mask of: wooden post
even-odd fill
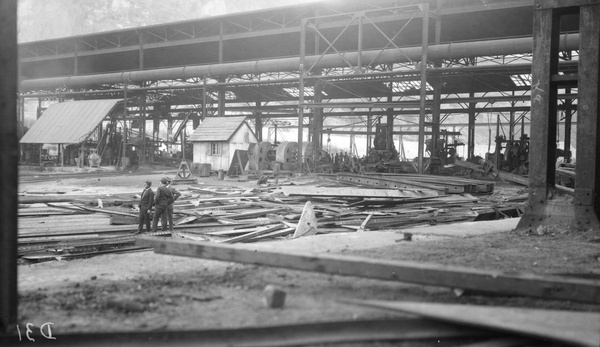
[[[17,0],[8,1],[0,1],[0,21],[2,25],[0,32],[0,61],[2,73],[0,80],[0,117],[2,121],[2,127],[0,127],[0,171],[0,206],[0,218],[1,222],[0,230],[0,333],[9,333],[14,334],[17,321],[18,305],[17,278],[17,234],[18,228],[17,221],[18,153],[17,120],[16,114],[17,108],[16,96],[18,92],[17,83],[18,62],[17,41]]]

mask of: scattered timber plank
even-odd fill
[[[261,241],[267,239],[273,239],[273,238],[286,236],[291,234],[294,232],[295,228],[289,227],[281,230],[279,230],[263,235],[258,236],[244,241],[245,242],[254,242]]]
[[[498,175],[502,180],[507,181],[521,185],[525,186],[529,186],[529,182],[528,178],[513,174],[502,171],[498,171]]]
[[[343,197],[348,198],[352,197],[356,198],[375,197],[413,198],[431,196],[438,196],[437,192],[432,190],[420,189],[407,189],[403,190],[393,189],[367,189],[345,188],[341,187],[337,188],[329,187],[316,187],[294,186],[285,186],[281,188],[285,196],[309,196],[332,197]]]
[[[227,216],[228,218],[233,220],[244,219],[255,217],[263,216],[267,214],[277,213],[280,212],[288,210],[284,208],[274,208],[272,209],[264,209],[256,211],[252,211],[248,212],[240,213],[233,215]]]
[[[181,218],[174,222],[174,225],[182,225],[190,223],[198,219],[198,217],[196,216],[187,216],[189,217],[185,217]]]
[[[102,213],[108,214],[115,215],[127,216],[137,218],[138,214],[129,213],[117,211],[115,211],[107,209],[93,208],[78,205],[74,205],[88,211]]]
[[[595,347],[600,346],[600,313],[508,307],[429,303],[403,302],[344,300],[344,302],[356,304],[363,306],[375,307],[398,312],[408,312],[429,318],[446,322],[496,330],[506,332],[583,346]]]
[[[297,226],[296,227],[292,238],[296,238],[304,236],[308,236],[316,234],[318,226],[316,216],[313,209],[311,202],[307,201],[304,207]]]
[[[278,224],[273,226],[265,228],[262,228],[259,230],[241,235],[236,237],[234,237],[221,241],[223,243],[229,243],[242,242],[253,238],[262,235],[267,234],[285,227],[281,224]]]
[[[353,276],[439,286],[476,290],[504,295],[513,295],[539,297],[548,299],[569,300],[600,304],[600,281],[566,278],[554,276],[542,276],[530,274],[506,274],[499,271],[481,270],[463,267],[400,261],[380,260],[363,257],[335,255],[320,255],[308,253],[287,252],[283,253],[265,249],[260,249],[238,245],[214,244],[197,244],[176,240],[164,240],[148,237],[139,237],[136,242],[141,246],[153,247],[157,253],[247,263],[348,276]]]

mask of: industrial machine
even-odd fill
[[[525,134],[518,140],[509,140],[503,135],[496,136],[495,140],[496,144],[494,153],[489,153],[486,155],[486,159],[493,163],[497,169],[507,172],[520,175],[528,173],[529,165],[529,137]]]
[[[275,164],[279,164],[280,169],[286,171],[297,171],[299,167],[298,164],[298,153],[299,147],[297,142],[284,142],[274,145],[268,142],[251,143],[248,149],[249,165],[249,169],[256,172],[261,171],[274,170]],[[330,158],[327,152],[317,147],[311,142],[304,142],[301,149],[303,164],[303,169],[313,172],[320,170],[330,162]]]
[[[386,162],[399,161],[399,154],[389,136],[388,131],[387,124],[376,124],[376,130],[373,142],[373,147],[369,151],[367,158],[367,165],[370,166],[384,165]]]

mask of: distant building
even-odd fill
[[[211,164],[211,170],[228,170],[233,158],[236,149],[247,150],[251,143],[258,143],[258,139],[245,120],[245,116],[237,117],[207,117],[194,131],[188,140],[193,142],[193,160],[194,164]]]

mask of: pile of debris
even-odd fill
[[[308,235],[341,232],[389,230],[411,226],[517,217],[521,215],[526,195],[501,203],[488,199],[494,188],[493,182],[451,177],[439,177],[419,175],[370,175],[366,176],[339,174],[286,180],[280,184],[267,183],[251,189],[189,185],[179,189],[183,195],[175,204],[175,224],[173,236],[190,240],[229,243],[275,240]],[[138,213],[137,202],[139,195],[121,194],[117,197],[75,196],[63,194],[43,195],[29,193],[20,197],[19,214],[19,257],[31,261],[86,257],[113,252],[128,252],[145,249],[135,245]],[[151,235],[170,236],[170,232],[160,231]]]

